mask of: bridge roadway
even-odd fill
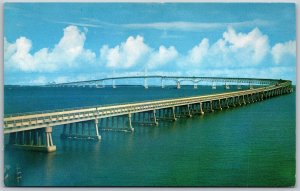
[[[51,152],[57,150],[52,139],[52,127],[59,126],[63,128],[62,138],[92,139],[101,140],[99,129],[106,130],[134,131],[133,124],[137,123],[143,125],[158,125],[158,120],[168,120],[175,121],[180,117],[190,117],[193,115],[202,115],[206,112],[211,112],[225,108],[234,107],[251,103],[284,94],[292,92],[291,81],[283,80],[277,80],[277,83],[264,87],[225,93],[170,99],[112,105],[104,106],[99,106],[67,110],[51,111],[44,113],[38,113],[24,114],[8,116],[4,118],[4,134],[9,134],[9,145],[18,148]]]

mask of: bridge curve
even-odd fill
[[[272,97],[289,93],[293,91],[291,81],[285,80],[263,79],[251,79],[255,81],[265,80],[271,83],[269,85],[253,89],[243,90],[217,94],[158,100],[138,102],[80,108],[65,110],[59,110],[26,114],[14,115],[4,117],[4,134],[10,134],[10,144],[18,148],[23,148],[47,151],[50,152],[55,150],[56,148],[52,140],[52,127],[60,125],[63,129],[62,137],[66,138],[83,138],[100,140],[99,127],[102,126],[101,130],[110,130],[135,131],[132,125],[134,122],[146,125],[158,125],[158,120],[168,120],[175,121],[181,117],[190,117],[193,115],[202,115],[205,113],[226,108],[249,104],[257,101],[261,101]],[[234,81],[235,78],[226,78]],[[244,78],[245,81],[250,80],[249,78]],[[78,129],[82,129],[80,134]],[[213,80],[218,78],[209,78]]]

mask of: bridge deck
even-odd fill
[[[49,127],[66,124],[103,118],[115,116],[128,115],[128,114],[144,112],[148,111],[181,106],[185,105],[209,102],[211,101],[231,98],[235,97],[255,94],[260,93],[264,94],[267,92],[281,88],[291,86],[291,81],[286,81],[280,80],[277,84],[264,87],[246,90],[217,94],[179,98],[173,99],[168,99],[133,103],[121,104],[105,106],[99,106],[84,108],[80,108],[68,110],[52,111],[44,113],[34,113],[25,115],[11,116],[4,118],[4,134],[35,129]]]

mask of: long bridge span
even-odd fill
[[[135,79],[143,80],[143,86],[148,89],[148,80],[155,79],[160,81],[160,87],[164,88],[166,82],[172,83],[173,82],[176,86],[179,90],[182,82],[191,82],[196,90],[198,84],[205,83],[211,83],[212,86],[215,86],[217,82],[225,85],[225,86],[231,83],[239,85],[246,84],[250,86],[257,85],[267,85],[277,83],[278,80],[270,79],[248,78],[232,78],[226,77],[228,78],[220,77],[198,77],[192,76],[194,77],[182,76],[175,76],[153,75],[138,75],[134,76],[126,76],[112,77],[104,78],[93,80],[78,81],[62,83],[51,83],[44,86],[51,87],[103,87],[106,85],[110,85],[114,88],[117,88],[116,81]]]
[[[8,115],[4,116],[4,134],[9,134],[9,146],[25,149],[52,152],[57,149],[52,139],[52,128],[57,125],[62,131],[61,137],[73,139],[90,139],[101,140],[100,130],[134,132],[134,125],[136,124],[157,126],[160,121],[175,121],[179,118],[191,117],[194,115],[202,115],[217,110],[221,110],[249,104],[259,101],[266,100],[273,97],[289,93],[293,91],[291,81],[286,80],[264,79],[236,78],[209,78],[205,77],[200,79],[212,82],[217,79],[221,82],[234,82],[238,84],[242,82],[254,84],[262,84],[259,87],[217,94],[158,100],[131,103],[89,107],[64,110]],[[181,80],[186,79],[181,76]],[[195,78],[185,78],[190,80]],[[90,81],[85,82],[90,83]]]

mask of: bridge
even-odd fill
[[[174,122],[179,118],[186,118],[216,111],[221,111],[228,108],[232,108],[260,101],[266,100],[273,97],[293,92],[291,81],[285,80],[265,79],[235,78],[179,77],[173,77],[167,79],[184,80],[207,80],[211,82],[219,81],[220,82],[228,82],[257,84],[261,84],[261,86],[254,88],[217,94],[157,100],[131,103],[120,104],[79,108],[41,112],[10,115],[4,116],[4,134],[9,134],[9,146],[16,148],[50,152],[56,151],[56,147],[53,142],[52,137],[52,128],[56,126],[62,130],[61,138],[68,139],[86,139],[101,140],[100,131],[117,131],[134,132],[134,124],[158,126],[160,121],[167,121]],[[92,81],[83,81],[85,82],[76,82],[59,84],[59,87],[71,85],[88,84]],[[119,78],[112,78],[93,81],[91,82],[95,84],[102,80],[121,79]],[[164,76],[148,76],[146,77],[164,78]]]
[[[211,77],[196,77],[178,76],[174,76],[152,75],[137,75],[135,76],[127,76],[113,77],[105,78],[94,80],[79,81],[63,83],[53,83],[45,85],[47,87],[94,87],[98,88],[103,87],[106,85],[111,85],[113,88],[117,88],[116,81],[122,80],[139,79],[143,79],[143,85],[147,90],[148,86],[148,80],[155,79],[160,81],[160,85],[163,89],[165,87],[165,83],[169,81],[171,82],[175,82],[177,89],[181,89],[181,82],[192,82],[195,89],[197,89],[197,85],[204,82],[207,83],[211,83],[212,87],[215,87],[217,83],[224,84],[227,89],[229,88],[229,83],[237,84],[239,88],[241,84],[246,84],[250,86],[257,85],[266,85],[273,84],[277,82],[277,80],[272,79],[238,78]]]

